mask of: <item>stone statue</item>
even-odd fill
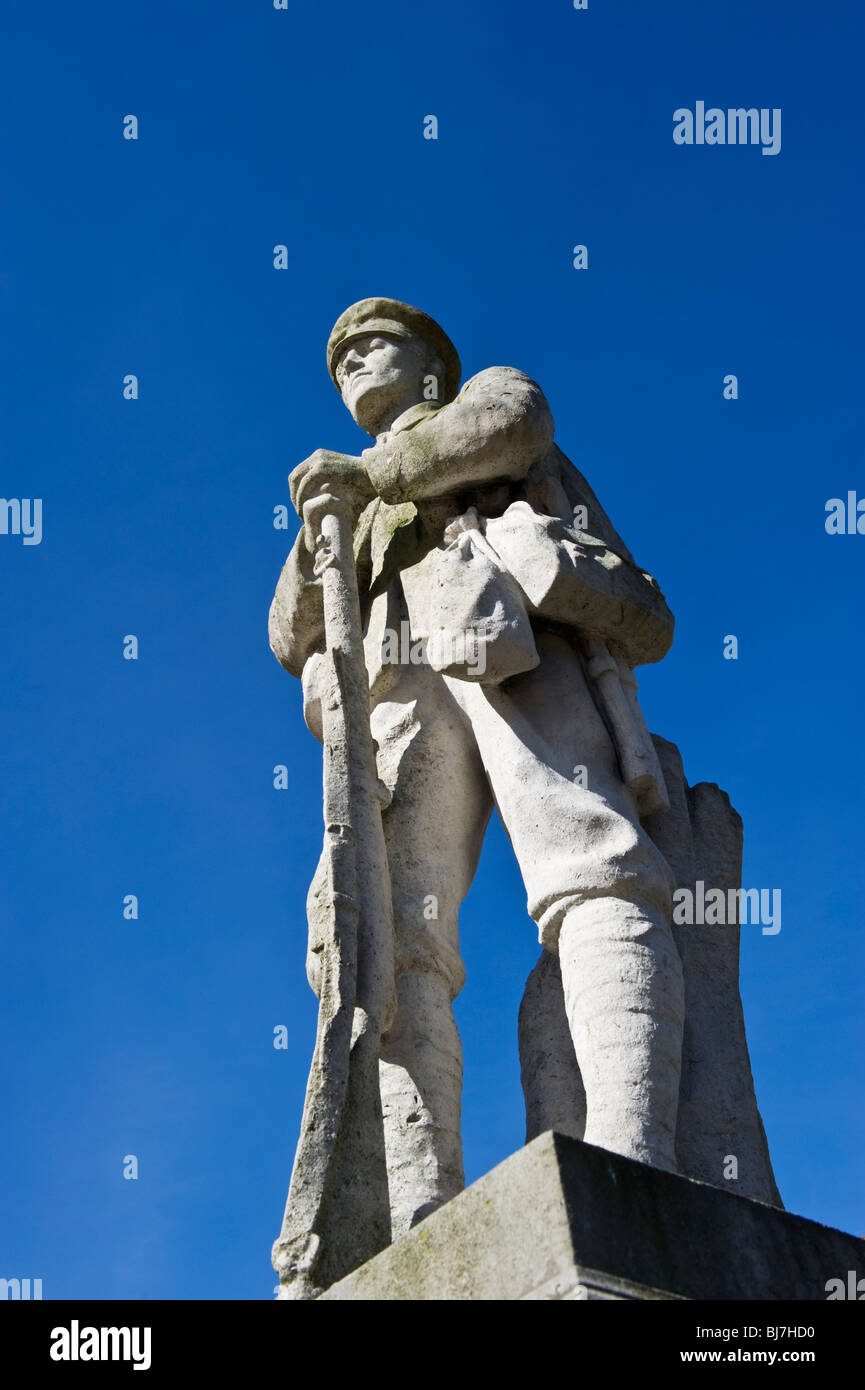
[[[353,548],[374,754],[385,857],[376,849],[369,861],[390,878],[387,906],[378,911],[377,953],[392,926],[392,988],[376,994],[378,1072],[389,1238],[396,1238],[464,1187],[460,1130],[461,1048],[451,1006],[465,979],[458,943],[458,909],[472,882],[491,810],[497,806],[519,864],[543,953],[527,987],[520,1026],[529,1136],[550,1127],[642,1162],[723,1185],[720,1148],[750,1144],[750,1195],[778,1202],[753,1092],[738,995],[738,933],[695,950],[672,926],[672,891],[702,874],[737,884],[742,825],[718,788],[687,788],[674,745],[650,737],[639,709],[633,667],[662,659],[672,643],[673,619],[655,580],[638,567],[586,481],[555,444],[551,410],[538,384],[513,367],[488,367],[460,387],[460,357],[442,328],[421,310],[390,299],[366,299],[342,313],[327,342],[327,368],[353,418],[374,440],[357,458],[320,449],[292,472],[289,489],[303,526],[279,580],[270,615],[270,645],[284,667],[303,682],[305,720],[327,749],[347,735],[327,735],[339,702],[324,606],[334,556],[324,533],[338,515]],[[333,947],[334,873],[328,842],[308,897],[310,983],[323,999],[323,968]],[[281,1278],[289,1283],[299,1268],[296,1239],[283,1236]],[[704,1062],[723,1055],[706,1091]],[[298,1157],[292,1189],[304,1189]]]

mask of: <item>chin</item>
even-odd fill
[[[376,423],[380,417],[381,411],[377,408],[380,391],[373,387],[362,391],[356,397],[348,402],[350,412],[356,423],[368,433],[374,436],[377,432]]]

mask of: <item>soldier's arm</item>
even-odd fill
[[[586,635],[609,643],[630,667],[660,661],[669,650],[673,640],[674,620],[658,584],[651,575],[609,549],[599,539],[583,534],[577,534],[577,544],[571,552],[579,585],[570,620]]]
[[[492,367],[470,378],[455,400],[417,424],[382,441],[363,453],[363,461],[376,492],[388,503],[422,500],[461,491],[468,487],[501,479],[520,479],[550,450],[554,429],[550,409],[540,387],[526,375],[512,368]]]
[[[268,629],[271,649],[285,669],[299,678],[308,659],[325,648],[322,581],[315,564],[316,537],[324,514],[336,507],[348,509],[355,532],[355,561],[362,601],[369,571],[369,524],[371,520],[373,491],[360,459],[330,451],[318,450],[294,470],[289,479],[292,502],[304,522],[281,573],[270,609]]]
[[[544,563],[544,552],[514,550],[515,536],[506,547],[513,561],[522,560],[523,577],[540,609],[555,619],[577,627],[585,636],[613,644],[630,666],[660,661],[669,649],[673,638],[674,618],[655,579],[639,567],[582,472],[555,446],[530,479],[533,507],[546,516],[560,519],[565,528],[560,534],[565,542],[558,565]]]
[[[286,670],[300,679],[306,661],[314,652],[325,650],[322,580],[313,573],[314,558],[308,549],[301,530],[281,572],[269,613],[268,633],[271,650]]]

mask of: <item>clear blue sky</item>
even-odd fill
[[[292,536],[271,526],[290,469],[319,445],[356,453],[366,445],[327,378],[323,353],[331,322],[348,303],[373,293],[400,297],[434,313],[458,344],[467,376],[495,362],[516,366],[539,380],[553,408],[559,444],[583,468],[641,565],[656,575],[678,620],[672,655],[640,678],[649,726],[680,744],[690,780],[720,781],[746,821],[745,884],[783,889],[781,934],[743,930],[743,992],[756,1084],[782,1194],[791,1210],[863,1234],[863,624],[865,536],[827,536],[825,500],[865,486],[862,447],[862,8],[851,0],[730,0],[701,4],[498,0],[272,6],[271,0],[153,0],[145,5],[50,3],[6,8],[2,48],[2,493],[44,499],[42,544],[0,535],[3,582],[3,1143],[0,1147],[0,1276],[43,1277],[45,1297],[271,1297],[270,1245],[279,1232],[317,1009],[304,977],[305,893],[320,847],[320,747],[302,726],[299,689],[267,649],[267,607]],[[466,1057],[463,1134],[470,1180],[515,1150],[524,1138],[515,1031],[519,997],[538,950],[517,869],[496,825],[462,919],[468,983],[457,1004]],[[698,102],[783,109],[782,149],[675,146],[672,111]],[[274,764],[292,766],[291,790],[273,790]],[[740,400],[722,400],[724,374],[738,374]],[[122,660],[122,638],[138,635],[140,660]],[[126,373],[140,377],[140,399],[121,398]],[[574,244],[589,246],[589,270],[572,269]],[[273,270],[274,244],[289,246],[290,269]],[[122,139],[124,115],[140,118],[139,141]],[[125,1154],[139,1156],[139,1181],[122,1179]],[[739,636],[739,661],[722,659],[723,637]],[[139,921],[121,917],[127,893],[140,897]],[[438,142],[421,138],[427,113],[441,122]],[[288,1025],[289,1051],[273,1050],[275,1025]]]

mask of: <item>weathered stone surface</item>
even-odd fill
[[[273,1264],[280,1277],[279,1299],[308,1300],[386,1245],[391,1238],[390,1198],[378,1076],[381,1036],[394,1014],[391,898],[381,811],[387,793],[377,778],[363,650],[363,637],[349,521],[342,504],[328,503],[321,518],[316,560],[323,579],[328,654],[318,661],[320,719],[324,748],[324,850],[308,902],[309,933],[308,974],[320,1001],[316,1042],[307,1086],[301,1129],[280,1236],[273,1248]]]
[[[521,1075],[526,1111],[526,1143],[551,1130],[582,1141],[585,1130],[586,1110],[585,1093],[567,1019],[558,958],[544,949],[528,978],[521,1003],[518,1023]]]
[[[739,990],[739,926],[722,926],[674,926],[674,936],[682,960],[685,986],[685,1017],[676,1140],[676,1158],[679,1172],[769,1204],[781,1205],[754,1091]],[[551,1129],[578,1139],[584,1138],[586,1113],[584,1089],[568,1025],[558,960],[544,951],[528,979],[519,1017],[521,1069],[527,1116],[527,1140]],[[654,737],[670,799],[670,811],[645,817],[644,824],[675,873],[677,886],[693,885],[698,879],[724,890],[741,886],[742,823],[725,793],[712,783],[687,787],[678,748],[658,736]],[[735,1184],[729,1177],[731,1159],[737,1160]]]
[[[736,921],[723,926],[673,926],[685,974],[686,1005],[676,1157],[683,1172],[723,1186],[723,1171],[730,1157],[736,1158],[737,1176],[735,1190],[743,1196],[781,1205],[755,1094],[739,987],[740,928]],[[741,887],[742,841],[741,821],[725,793],[713,784],[701,783],[687,790],[694,844],[695,879],[724,890]]]
[[[826,1300],[828,1281],[865,1268],[865,1241],[818,1223],[549,1132],[537,1138],[322,1296],[323,1301],[373,1300],[584,1301],[615,1299],[768,1300]]]
[[[321,999],[319,1034],[292,1187],[276,1258],[284,1287],[305,1298],[356,1255],[355,1228],[365,1248],[402,1233],[462,1189],[460,1130],[461,1048],[451,1005],[464,980],[457,917],[474,875],[491,810],[496,805],[513,847],[540,943],[559,963],[540,970],[533,993],[559,989],[555,1008],[537,1010],[534,1036],[542,1058],[534,1070],[556,1102],[530,1101],[535,1123],[558,1125],[588,1142],[664,1169],[676,1170],[680,1101],[688,1121],[687,1161],[708,1173],[731,1132],[740,1141],[749,1080],[740,1018],[711,1076],[730,1068],[732,1088],[708,1127],[701,1014],[716,1028],[736,1012],[735,943],[675,942],[671,899],[681,870],[692,883],[698,853],[716,876],[735,874],[735,850],[721,804],[687,794],[678,769],[671,788],[640,711],[633,668],[666,656],[674,622],[657,582],[637,565],[586,481],[555,443],[552,412],[540,386],[515,367],[489,366],[460,386],[459,355],[442,328],[420,311],[392,300],[370,299],[351,306],[333,326],[327,364],[345,405],[374,442],[357,456],[319,449],[293,471],[288,485],[303,527],[279,579],[270,614],[270,645],[285,669],[302,676],[306,723],[325,742],[325,852],[309,898],[308,978]],[[694,973],[714,970],[725,986],[692,984],[687,1023],[683,955]],[[668,818],[649,834],[641,819],[663,811]],[[372,787],[379,780],[390,803],[381,812]],[[750,1176],[760,1154],[753,1125]]]

